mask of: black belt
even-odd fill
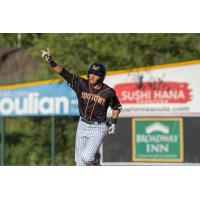
[[[81,117],[81,121],[82,121],[88,124],[101,124],[101,122],[92,121],[82,118]]]

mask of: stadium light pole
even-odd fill
[[[0,126],[1,140],[1,166],[5,165],[4,164],[4,152],[5,154],[4,150],[5,136],[5,132],[4,127],[5,129],[4,122],[4,118],[2,117],[0,117]]]
[[[51,116],[51,165],[54,165],[55,163],[55,116]]]

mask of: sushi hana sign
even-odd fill
[[[194,61],[164,65],[148,67],[144,68],[140,68],[124,72],[108,75],[105,80],[107,84],[115,89],[121,103],[123,109],[120,115],[125,117],[142,116],[200,116],[200,81],[199,77],[200,71],[200,60]]]
[[[136,118],[132,120],[133,133],[132,152],[133,157],[132,158],[133,161],[138,161],[171,162],[183,162],[183,122],[181,118]]]
[[[151,88],[151,82],[144,82],[141,88],[138,88],[138,84],[137,83],[117,84],[115,88],[118,92],[118,97],[120,98],[121,102],[122,103],[126,104],[131,103],[139,104],[158,103],[186,103],[191,101],[190,90],[188,87],[188,83],[164,82],[167,85],[168,89],[164,87],[159,88],[157,87],[154,89]]]

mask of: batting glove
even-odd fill
[[[54,67],[58,65],[53,61],[51,54],[50,53],[49,47],[48,49],[47,47],[47,51],[43,50],[41,50],[42,54],[42,57],[45,58],[49,65],[51,65],[51,67]]]
[[[115,133],[115,128],[116,124],[110,124],[110,126],[108,128],[108,134],[111,135]]]
[[[116,124],[117,122],[117,118],[110,118],[107,122],[108,130],[108,134],[111,135],[115,133]]]

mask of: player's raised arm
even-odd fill
[[[76,91],[78,91],[79,87],[79,84],[77,84],[81,78],[78,76],[71,73],[67,70],[66,70],[61,66],[59,65],[55,62],[54,61],[52,57],[48,48],[47,48],[46,52],[45,50],[41,50],[42,54],[42,56],[52,68],[55,71],[60,75],[68,82],[70,87]]]

